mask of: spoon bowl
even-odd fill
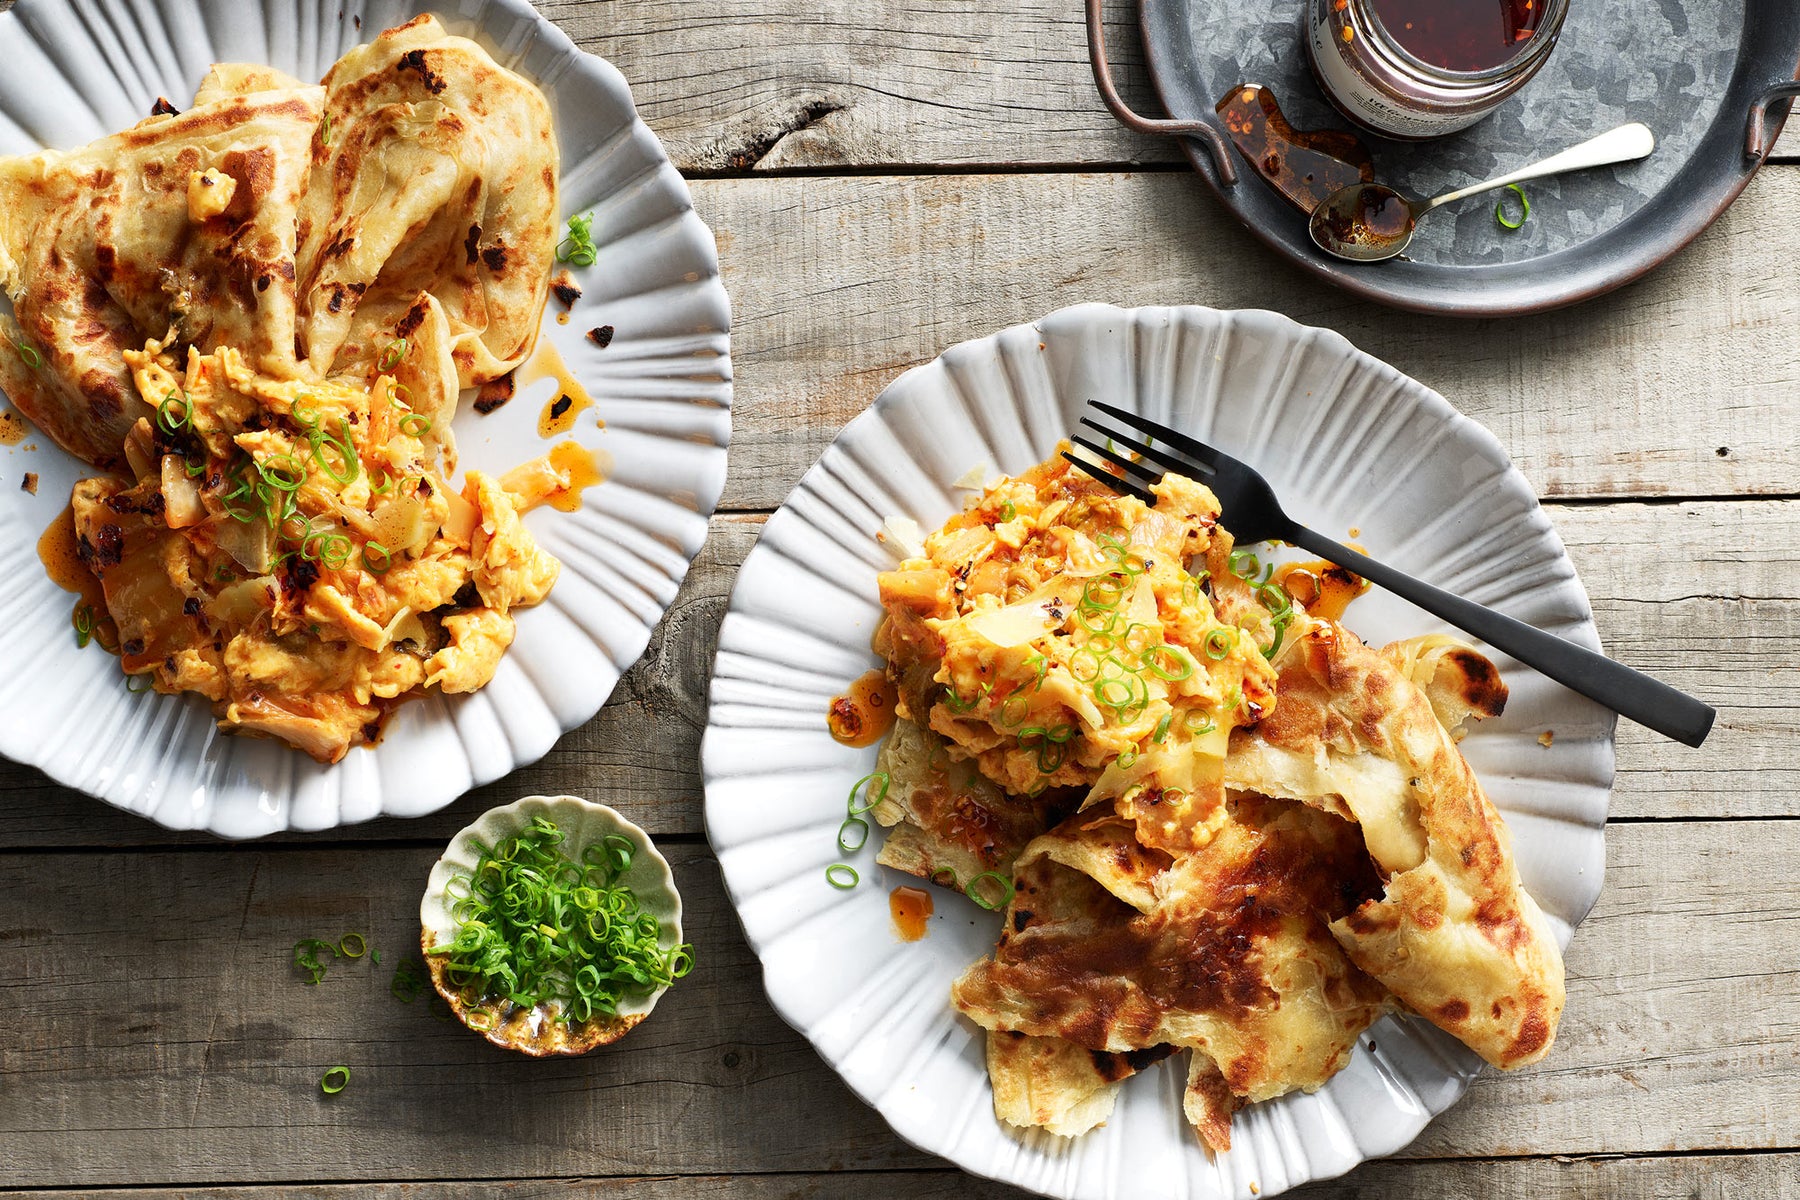
[[[1418,217],[1427,209],[1387,185],[1365,182],[1348,185],[1331,194],[1314,209],[1309,221],[1309,233],[1316,246],[1337,257],[1356,262],[1376,262],[1395,257],[1406,249],[1413,237]]]

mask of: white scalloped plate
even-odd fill
[[[83,467],[40,435],[0,451],[0,712],[0,754],[42,769],[55,780],[167,825],[240,838],[428,812],[547,753],[561,734],[590,720],[640,655],[703,541],[724,480],[730,424],[729,308],[710,231],[694,213],[685,183],[634,108],[625,79],[608,62],[584,53],[524,0],[23,0],[0,19],[0,155],[79,145],[134,124],[163,95],[184,106],[212,61],[264,62],[314,81],[347,49],[421,12],[436,11],[452,33],[478,38],[501,63],[540,83],[552,102],[561,144],[564,213],[593,212],[599,262],[576,275],[585,292],[567,326],[546,315],[544,331],[592,396],[604,430],[584,416],[574,436],[610,456],[614,471],[573,516],[540,509],[527,523],[565,569],[547,604],[520,614],[517,639],[487,689],[470,697],[432,697],[403,707],[381,744],[328,769],[277,743],[219,735],[202,701],[126,693],[114,659],[75,647],[68,619],[73,600],[47,580],[34,552],[37,538],[63,506]],[[540,382],[485,419],[465,405],[455,424],[463,465],[499,471],[546,452],[534,424],[552,385]],[[616,328],[611,346],[601,350],[583,335],[600,324]],[[26,471],[41,476],[36,497],[19,490]]]
[[[720,640],[703,751],[708,833],[775,1007],[902,1137],[971,1171],[1058,1197],[1262,1198],[1400,1149],[1464,1092],[1481,1065],[1473,1054],[1420,1020],[1385,1019],[1368,1033],[1349,1066],[1315,1095],[1295,1094],[1239,1113],[1231,1152],[1209,1161],[1180,1114],[1184,1071],[1163,1063],[1128,1081],[1110,1122],[1081,1139],[1007,1132],[993,1117],[980,1031],[949,1007],[950,981],[995,944],[996,916],[939,889],[927,939],[903,944],[892,932],[886,894],[904,878],[873,863],[879,837],[852,859],[863,883],[842,893],[824,880],[851,783],[871,769],[875,751],[840,747],[825,728],[827,701],[877,661],[868,646],[877,622],[876,574],[895,560],[874,535],[888,515],[908,515],[929,531],[960,506],[955,480],[985,461],[1011,474],[1048,456],[1091,398],[1105,399],[1197,435],[1263,469],[1295,517],[1338,537],[1354,526],[1373,556],[1587,646],[1599,647],[1586,596],[1532,491],[1492,435],[1425,387],[1350,346],[1342,337],[1268,312],[1085,305],[960,346],[899,378],[834,441],[773,518],[740,572]],[[1509,822],[1524,879],[1565,943],[1600,892],[1605,821],[1613,770],[1613,715],[1495,654],[1512,693],[1505,715],[1472,731],[1462,748]],[[1348,624],[1375,643],[1445,627],[1390,595],[1375,592],[1353,605]]]

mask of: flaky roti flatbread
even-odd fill
[[[1432,671],[1428,683],[1452,715],[1460,705],[1495,707],[1490,680],[1447,646],[1402,648],[1389,659],[1336,625],[1320,624],[1296,638],[1280,658],[1276,709],[1255,730],[1236,734],[1227,761],[1228,785],[1306,803],[1356,820],[1370,855],[1387,881],[1383,897],[1368,901],[1330,927],[1353,960],[1413,1008],[1497,1066],[1510,1068],[1536,1061],[1548,1051],[1565,998],[1561,952],[1542,914],[1520,882],[1505,827],[1443,725],[1426,693],[1402,668]]]
[[[500,66],[474,41],[448,36],[437,19],[423,15],[344,55],[326,78],[327,104],[299,223],[301,342],[314,371],[347,370],[378,361],[420,290],[438,297],[449,324],[460,383],[467,388],[499,377],[521,364],[535,343],[556,242],[559,155],[547,102],[536,88]]]
[[[295,219],[325,92],[319,87],[293,87],[245,95],[229,94],[180,114],[156,117],[79,150],[0,159],[0,284],[14,303],[18,326],[3,329],[12,346],[0,347],[0,386],[26,416],[65,449],[98,466],[118,463],[126,433],[150,410],[136,395],[122,355],[174,330],[177,343],[208,351],[229,344],[260,370],[276,378],[295,375]]]
[[[1123,1053],[1167,1045],[1192,1048],[1215,1067],[1233,1096],[1252,1101],[1320,1086],[1347,1062],[1357,1036],[1392,1003],[1385,989],[1353,966],[1326,928],[1324,914],[1349,909],[1358,899],[1358,886],[1375,888],[1353,828],[1336,818],[1296,805],[1244,797],[1232,803],[1232,818],[1205,849],[1178,860],[1150,885],[1158,902],[1145,914],[1119,900],[1093,879],[1053,859],[1035,842],[1018,861],[1016,890],[994,957],[976,964],[952,986],[953,1004],[989,1030],[1061,1039],[1086,1049]],[[1065,843],[1083,836],[1073,824],[1091,818],[1091,811],[1069,819],[1059,830]]]

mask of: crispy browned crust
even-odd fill
[[[1357,1035],[1388,1007],[1387,991],[1352,966],[1319,915],[1348,910],[1361,889],[1344,881],[1375,886],[1350,826],[1300,806],[1244,798],[1233,805],[1233,818],[1205,849],[1177,861],[1155,887],[1159,903],[1145,914],[1118,900],[1100,884],[1031,846],[1016,867],[1016,890],[995,955],[968,970],[951,989],[955,1005],[984,1028],[1061,1038],[1088,1049],[1127,1052],[1168,1044],[1196,1048],[1216,1064],[1233,1094],[1257,1100],[1321,1084],[1347,1062]],[[1078,838],[1083,812],[1058,829],[1064,840]]]
[[[294,374],[295,216],[324,92],[316,86],[227,96],[181,113],[153,118],[78,151],[0,160],[0,283],[14,303],[19,329],[5,328],[7,340],[34,348],[44,361],[34,369],[23,350],[0,346],[0,381],[15,404],[61,446],[97,466],[117,463],[125,435],[149,409],[136,395],[121,355],[173,330],[178,340],[207,350],[231,344],[267,374]],[[235,194],[224,212],[197,222],[190,218],[187,193],[190,174],[215,167],[234,181]]]
[[[1423,659],[1400,651],[1391,657],[1375,652],[1342,628],[1326,625],[1302,635],[1282,657],[1277,711],[1254,731],[1236,736],[1227,766],[1231,785],[1347,813],[1359,822],[1370,854],[1387,881],[1385,893],[1331,924],[1331,930],[1360,967],[1380,980],[1416,1011],[1463,1041],[1495,1066],[1511,1068],[1541,1059],[1551,1044],[1565,997],[1560,951],[1543,915],[1521,884],[1504,826],[1421,688],[1394,663],[1424,661],[1451,710],[1495,709],[1497,677],[1471,663],[1473,652],[1441,649]]]
[[[884,825],[892,827],[878,856],[879,863],[959,890],[977,876],[990,871],[1009,878],[1018,853],[1053,820],[1060,797],[1046,794],[1035,799],[1010,795],[982,775],[971,761],[951,759],[948,744],[940,735],[900,718],[880,750],[877,766],[889,776],[887,799],[873,814]]]

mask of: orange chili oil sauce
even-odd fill
[[[116,651],[118,644],[117,629],[109,613],[100,581],[81,559],[72,507],[65,507],[44,531],[37,543],[37,552],[48,578],[59,587],[79,597],[73,611],[78,613],[84,607],[91,611],[94,639],[110,651]]]
[[[1258,84],[1239,84],[1226,93],[1216,106],[1236,147],[1263,178],[1302,213],[1310,214],[1325,198],[1344,187],[1374,179],[1373,158],[1356,134],[1334,129],[1299,131],[1289,124],[1270,89]]]
[[[913,942],[921,940],[928,931],[928,922],[934,911],[933,898],[927,890],[902,884],[894,888],[890,894],[889,907],[895,932],[902,941]]]
[[[844,694],[832,698],[828,709],[827,720],[832,737],[843,745],[860,748],[873,745],[885,736],[893,724],[896,699],[894,687],[881,669],[874,669],[859,677]]]
[[[1345,568],[1319,560],[1283,564],[1276,569],[1274,581],[1285,589],[1294,602],[1311,616],[1324,620],[1341,621],[1349,604],[1369,589],[1369,582]]]
[[[560,512],[573,513],[581,507],[583,490],[605,481],[611,465],[606,452],[586,447],[571,439],[553,446],[548,457],[553,468],[568,475],[570,487],[558,491],[547,498],[545,503]]]
[[[520,388],[544,379],[554,380],[556,387],[542,409],[538,422],[538,434],[546,439],[566,434],[573,428],[580,413],[593,407],[593,400],[574,376],[549,338],[541,336],[531,359],[516,372],[516,386]]]

